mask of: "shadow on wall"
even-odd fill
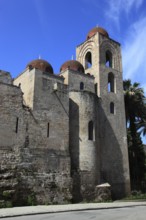
[[[70,136],[69,144],[70,142],[70,147],[71,163],[71,176],[73,180],[72,192],[73,200],[72,202],[78,202],[82,201],[81,190],[81,182],[79,170],[79,153],[80,155],[79,148],[79,138],[80,140],[79,133],[79,107],[74,101],[70,99],[69,107],[70,111],[70,122],[69,120],[70,133],[69,138]],[[74,117],[71,116],[74,115]]]
[[[95,181],[95,187],[98,184],[107,183],[107,182],[111,185],[112,193],[112,199],[119,199],[124,197],[130,193],[129,167],[128,162],[127,147],[126,140],[124,140],[125,133],[124,124],[124,120],[122,120],[122,116],[111,113],[107,116],[103,108],[99,99],[97,110],[96,108],[97,117],[95,125],[96,125],[95,133],[96,149],[97,154],[96,155],[96,171],[100,172],[97,176],[100,178]],[[80,149],[79,146],[80,139],[79,134],[79,107],[74,101],[70,99],[70,120],[69,124],[70,130],[70,144],[71,166],[71,174],[73,181],[73,202],[79,202],[83,200],[81,191],[82,183],[79,162]],[[97,101],[97,99],[94,100]],[[71,116],[74,115],[74,117]]]
[[[107,182],[111,185],[112,193],[112,198],[115,199],[119,199],[129,195],[130,191],[129,165],[128,160],[127,145],[125,137],[126,135],[124,125],[125,125],[124,120],[121,115],[117,115],[110,112],[108,118],[100,102],[99,105],[99,129],[100,151],[100,171],[101,183],[105,183]]]

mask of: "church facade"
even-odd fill
[[[60,73],[57,75],[53,73],[53,68],[47,61],[40,59],[29,62],[24,71],[13,80],[8,72],[0,70],[0,176],[1,180],[0,189],[0,200],[12,200],[15,205],[20,201],[25,204],[31,195],[37,204],[64,203],[68,201],[79,202],[83,200],[89,201],[93,201],[95,197],[95,189],[97,185],[108,182],[111,186],[113,198],[121,198],[129,194],[130,190],[129,168],[127,146],[124,101],[123,92],[122,63],[120,44],[109,37],[107,31],[99,27],[95,27],[89,32],[85,41],[76,48],[76,60],[70,60],[65,62],[60,68]]]

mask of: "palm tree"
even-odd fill
[[[125,109],[126,115],[126,119],[127,127],[129,123],[129,128],[134,130],[136,129],[136,125],[135,123],[144,117],[145,113],[145,107],[144,100],[145,98],[143,89],[138,87],[140,84],[136,82],[132,85],[131,80],[127,79],[129,80],[124,80],[123,84],[124,90]]]
[[[146,136],[146,118],[141,119],[139,122],[138,120],[137,127],[137,128],[141,135],[142,134],[144,136]]]
[[[129,156],[130,172],[132,187],[133,189],[137,189],[141,184],[144,179],[145,171],[146,173],[145,160],[145,155],[140,135],[138,131],[138,130],[144,134],[145,134],[146,129],[145,131],[146,108],[145,101],[144,103],[145,98],[143,89],[139,87],[141,85],[137,82],[133,84],[132,85],[131,80],[125,80],[123,83],[124,92],[125,108],[126,115],[127,135]]]
[[[143,118],[142,116],[139,121],[137,123],[137,128],[140,134],[143,134],[141,135],[146,136],[146,97],[144,100],[143,114]]]

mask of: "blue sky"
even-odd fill
[[[0,0],[0,69],[9,71],[12,75],[14,77],[24,70],[28,62],[41,56],[42,59],[49,61],[53,67],[55,73],[59,73],[60,66],[67,60],[71,59],[73,54],[75,59],[75,47],[84,41],[89,30],[98,25],[104,27],[109,33],[110,37],[121,43],[123,58],[123,78],[126,79],[130,78],[133,82],[138,81],[144,89],[146,95],[146,0],[52,0]]]

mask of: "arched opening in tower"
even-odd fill
[[[87,53],[85,57],[85,69],[91,68],[92,66],[92,56],[91,52],[87,52]]]
[[[112,58],[112,54],[108,49],[106,52],[106,61],[105,66],[107,67],[111,67],[111,69],[113,65]]]
[[[115,82],[114,75],[111,71],[108,75],[108,92],[115,92]]]

